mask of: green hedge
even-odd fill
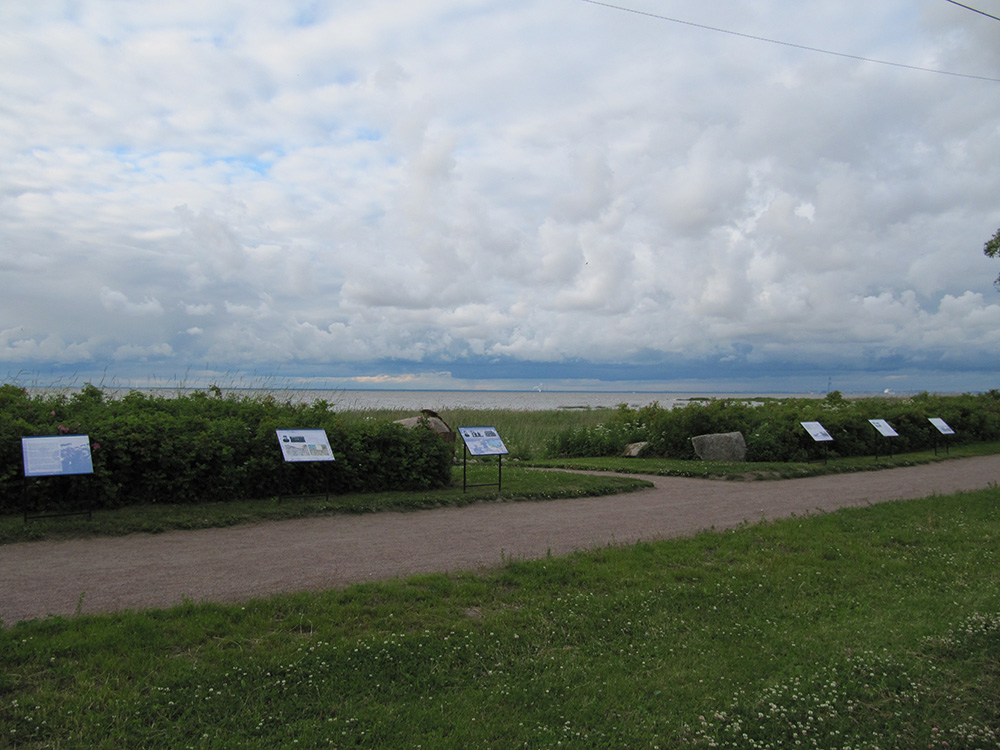
[[[223,396],[218,389],[170,398],[131,392],[120,398],[108,398],[101,389],[88,385],[75,395],[31,395],[23,388],[4,384],[0,388],[0,513],[19,512],[25,488],[20,438],[30,435],[87,434],[91,441],[94,475],[73,478],[55,477],[30,480],[27,490],[51,509],[64,497],[89,500],[97,508],[150,502],[189,503],[331,491],[335,493],[429,489],[448,485],[453,451],[429,429],[407,429],[387,421],[345,425],[325,401],[297,405],[270,398]],[[285,463],[274,430],[297,428],[325,429],[337,460],[331,463]]]
[[[682,408],[666,409],[654,404],[634,410],[622,404],[610,419],[596,427],[563,431],[546,446],[549,456],[618,456],[629,442],[648,442],[643,455],[681,459],[697,459],[690,439],[697,435],[740,431],[746,438],[748,461],[766,462],[804,461],[816,455],[817,448],[800,423],[819,420],[835,440],[827,446],[830,456],[861,456],[891,450],[898,453],[930,449],[942,439],[927,418],[942,417],[957,433],[947,438],[954,444],[1000,440],[1000,391],[992,390],[987,393],[944,396],[923,393],[910,398],[887,397],[846,399],[836,390],[822,399],[797,398],[751,401],[724,399],[692,403]],[[886,419],[900,435],[889,444],[867,420]]]

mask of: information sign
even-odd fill
[[[92,474],[93,470],[90,441],[88,435],[60,435],[62,436],[22,437],[22,451],[25,477]]]
[[[955,434],[954,430],[940,418],[929,418],[929,420],[934,427],[943,435],[948,435]]]
[[[801,422],[800,424],[803,426],[815,442],[822,442],[833,441],[833,438],[819,422]]]
[[[470,454],[474,456],[501,455],[507,455],[508,451],[494,427],[460,427],[459,431]]]
[[[870,419],[869,422],[878,430],[880,434],[886,437],[895,437],[899,435],[884,419]]]
[[[335,459],[325,429],[280,429],[276,431],[284,460],[290,462],[335,461]]]

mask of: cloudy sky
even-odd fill
[[[982,256],[983,245],[1000,224],[1000,21],[943,0],[697,2],[693,0],[619,0],[620,9],[582,0],[409,0],[248,2],[244,0],[35,0],[0,4],[0,379],[28,384],[90,380],[129,386],[263,379],[307,387],[516,388],[809,391],[968,391],[1000,387],[1000,262]],[[1000,17],[1000,0],[969,0],[968,5]]]

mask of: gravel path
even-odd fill
[[[503,561],[564,554],[578,549],[687,535],[709,528],[729,528],[743,523],[893,500],[983,488],[1000,481],[1000,456],[987,456],[884,471],[771,482],[732,482],[677,478],[648,477],[656,487],[626,495],[541,502],[485,503],[460,508],[281,521],[229,528],[98,539],[24,543],[0,546],[0,619],[5,626],[36,617],[168,607],[186,600],[236,602],[281,592],[325,589],[428,572],[477,570],[501,565]]]

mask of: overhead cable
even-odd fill
[[[1000,21],[1000,17],[991,14],[956,1],[957,0],[945,0],[948,2],[966,9],[998,21]]]
[[[580,0],[583,2],[612,9],[712,31],[782,46],[860,61],[930,73],[1000,83],[1000,78],[953,72],[882,60],[844,53],[763,37],[698,23],[616,5],[598,0]]]

